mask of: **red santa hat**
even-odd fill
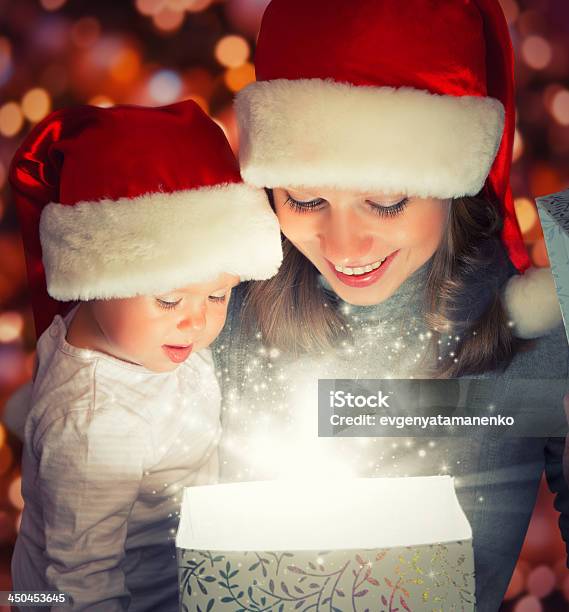
[[[277,272],[282,256],[278,223],[263,191],[242,183],[237,162],[222,131],[192,100],[160,108],[121,106],[105,109],[88,106],[73,107],[54,112],[34,128],[15,155],[9,173],[21,221],[37,334],[47,327],[56,313],[64,311],[61,301],[119,298],[164,292],[196,282],[208,281],[223,272],[238,275],[243,279],[266,279]]]
[[[531,265],[515,215],[509,180],[515,125],[513,55],[507,24],[497,0],[357,0],[272,0],[264,13],[255,58],[257,81],[238,93],[236,105],[240,137],[240,160],[243,179],[256,186],[321,186],[400,193],[422,197],[451,198],[478,194],[482,190],[501,207],[505,221],[501,237],[513,264],[521,273]],[[517,314],[527,295],[512,291],[509,298]],[[541,334],[542,326],[525,321],[523,335]],[[544,299],[550,303],[551,281],[541,271]],[[559,311],[554,295],[553,311]]]

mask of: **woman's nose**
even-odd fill
[[[329,217],[324,221],[319,233],[321,250],[326,258],[335,264],[362,263],[361,259],[366,257],[371,252],[373,244],[373,237],[365,222],[353,215],[344,214],[335,211],[330,213]]]
[[[202,306],[187,308],[182,317],[178,323],[178,329],[185,329],[200,330],[204,328],[206,324],[206,308],[205,304],[200,305]]]

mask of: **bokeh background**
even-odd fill
[[[32,375],[35,339],[26,281],[25,266],[16,217],[7,182],[7,172],[12,155],[31,127],[54,109],[80,102],[104,106],[120,103],[161,105],[189,98],[196,100],[223,128],[235,150],[238,145],[232,105],[233,94],[254,80],[253,53],[261,16],[267,0],[0,0],[0,415],[8,396]],[[569,188],[569,0],[501,0],[511,29],[516,55],[517,102],[518,118],[512,179],[518,217],[535,266],[549,266],[533,197]],[[501,610],[529,612],[569,610],[569,572],[565,567],[565,547],[561,540],[551,496],[543,482],[522,553]],[[0,424],[0,590],[10,590],[9,562],[23,504],[20,492],[20,443]]]

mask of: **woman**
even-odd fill
[[[563,417],[562,398],[567,386],[569,354],[548,272],[531,270],[515,217],[509,183],[514,127],[512,52],[507,26],[497,0],[455,1],[397,0],[272,0],[263,18],[256,54],[257,81],[238,94],[237,112],[241,135],[241,162],[244,179],[267,189],[283,233],[285,257],[280,273],[271,281],[255,284],[236,296],[216,355],[225,387],[223,478],[227,480],[272,477],[292,466],[305,471],[348,470],[359,475],[453,474],[459,498],[473,529],[478,611],[498,610],[524,538],[544,466],[560,512],[564,538],[568,540],[569,492],[562,473],[563,437],[503,438],[493,430],[446,438],[318,439],[303,426],[316,427],[314,386],[319,378],[435,377],[486,381],[482,391],[468,398],[467,409],[477,414],[487,410],[524,416],[538,404],[544,419]]]

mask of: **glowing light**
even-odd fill
[[[0,446],[1,448],[4,444],[6,440],[6,431],[4,426],[1,422],[0,424]]]
[[[541,70],[547,67],[551,61],[552,57],[552,49],[550,43],[542,37],[537,35],[530,35],[523,41],[521,49],[522,56],[526,63],[532,68],[536,70]]]
[[[158,13],[153,15],[153,21],[156,27],[161,30],[167,32],[171,32],[176,30],[181,27],[185,16],[184,12],[176,11],[167,8],[162,10]]]
[[[13,459],[13,453],[8,445],[3,445],[5,446],[0,446],[0,475],[6,474],[10,469],[12,465]]]
[[[15,341],[21,336],[24,326],[24,321],[22,315],[17,312],[5,312],[0,315],[0,342],[7,343]]]
[[[91,46],[96,42],[100,35],[101,28],[98,19],[91,17],[85,17],[78,20],[71,28],[71,38],[74,44],[79,47],[86,48]]]
[[[232,92],[237,92],[246,86],[255,81],[255,73],[254,66],[248,62],[241,66],[234,68],[229,68],[224,75],[224,79],[227,86]]]
[[[21,477],[16,477],[11,483],[8,488],[8,498],[11,504],[16,508],[20,510],[23,509],[24,503],[21,493]]]
[[[514,135],[513,150],[513,162],[517,161],[523,153],[524,149],[524,141],[522,135],[516,127]]]
[[[114,104],[113,100],[107,96],[103,95],[97,95],[89,100],[89,104],[103,108],[107,108],[113,106]]]
[[[63,7],[66,1],[67,0],[40,0],[40,3],[45,10],[50,11],[55,11]]]
[[[15,102],[9,102],[0,107],[0,134],[6,137],[11,137],[16,135],[22,128],[24,119],[20,106]]]
[[[22,99],[22,112],[27,119],[32,122],[37,122],[43,119],[51,110],[51,100],[47,91],[41,88],[34,88],[27,92]]]
[[[564,126],[569,126],[569,90],[561,89],[554,94],[551,103],[551,107],[550,111],[554,119],[560,124]]]
[[[535,206],[532,201],[527,198],[517,198],[514,203],[516,215],[522,234],[526,234],[533,229],[538,220],[538,214]]]
[[[159,71],[150,79],[148,87],[150,96],[157,102],[161,104],[167,104],[176,101],[179,97],[182,91],[182,82],[180,76],[174,71],[165,69]]]
[[[241,66],[248,60],[250,51],[248,42],[243,37],[235,35],[229,35],[220,39],[216,45],[214,54],[218,62],[225,67],[234,68]]]
[[[112,77],[116,82],[127,83],[132,82],[137,76],[140,70],[141,62],[139,55],[135,50],[126,48],[119,53],[113,62],[110,71]]]

